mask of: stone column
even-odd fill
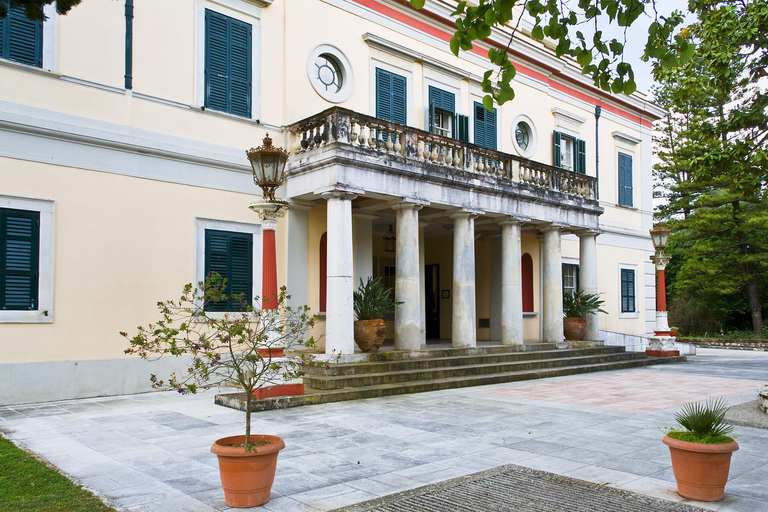
[[[418,211],[422,208],[422,204],[404,201],[391,206],[396,212],[396,260],[395,297],[398,302],[402,302],[395,311],[395,350],[419,350],[424,342],[424,329],[422,324],[421,299],[420,255]]]
[[[286,274],[286,285],[289,296],[288,303],[292,308],[309,304],[308,284],[308,212],[314,205],[292,201],[286,216],[287,245],[286,250],[286,268],[290,270]]]
[[[326,341],[326,354],[345,354],[354,352],[354,346],[353,278],[353,246],[351,201],[357,195],[343,190],[333,190],[322,194],[327,201],[327,282]]]
[[[598,276],[596,238],[598,233],[591,231],[586,231],[578,233],[580,241],[580,247],[579,276],[580,280],[579,291],[590,294],[598,294]],[[583,339],[590,341],[599,341],[599,322],[598,313],[586,315],[586,330]]]
[[[542,264],[543,276],[543,302],[542,307],[544,342],[560,343],[564,341],[563,324],[562,278],[561,243],[561,226],[550,225],[539,229],[543,232],[543,260]]]
[[[377,218],[375,215],[360,213],[353,214],[354,222],[354,271],[353,288],[357,289],[361,281],[366,282],[373,274],[373,250],[372,221]]]
[[[502,229],[501,312],[501,343],[507,345],[523,345],[523,321],[521,247],[521,221],[514,219],[505,219],[499,223]]]
[[[452,347],[457,348],[476,347],[476,305],[474,220],[479,213],[468,211],[460,211],[450,216],[454,221],[453,268],[452,325]]]

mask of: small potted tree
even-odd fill
[[[703,402],[685,404],[674,418],[683,428],[667,428],[663,443],[669,446],[673,469],[680,496],[699,501],[721,501],[724,496],[724,490],[728,477],[732,453],[739,449],[737,442],[730,436],[735,428],[725,422],[725,415],[729,406],[721,397]]]
[[[180,299],[157,302],[161,319],[144,327],[140,326],[134,336],[121,332],[131,345],[125,352],[151,361],[164,356],[184,356],[189,360],[186,372],[180,375],[173,373],[165,381],[152,374],[150,379],[155,389],[172,389],[181,394],[194,393],[216,385],[234,383],[245,392],[245,434],[222,438],[213,443],[211,451],[218,456],[221,479],[227,505],[234,507],[253,507],[266,503],[269,499],[276,468],[278,452],[286,446],[278,436],[251,434],[251,405],[254,393],[263,386],[277,384],[302,376],[312,361],[297,357],[284,357],[282,349],[314,346],[314,339],[305,340],[307,329],[314,323],[307,306],[293,308],[285,304],[288,297],[285,287],[280,289],[276,309],[265,310],[255,309],[238,297],[241,312],[210,314],[205,305],[227,300],[226,281],[213,272],[195,289],[190,283],[185,286]]]
[[[376,352],[382,344],[386,336],[386,325],[383,319],[386,312],[395,309],[401,302],[394,301],[394,294],[392,288],[386,288],[379,277],[375,278],[369,277],[364,284],[361,278],[358,290],[353,293],[353,306],[357,320],[354,324],[354,340],[363,352]]]
[[[600,299],[598,295],[579,292],[573,293],[567,292],[563,294],[564,334],[565,338],[570,341],[580,341],[584,334],[586,329],[586,320],[585,318],[587,314],[608,313],[599,307],[605,302]]]

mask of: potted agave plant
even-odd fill
[[[599,307],[605,302],[600,299],[598,295],[581,292],[573,293],[567,292],[563,294],[564,334],[565,338],[570,341],[577,341],[582,339],[586,329],[586,314],[608,313]]]
[[[282,351],[301,346],[314,347],[314,339],[305,340],[307,329],[314,323],[307,306],[293,308],[285,304],[288,297],[285,287],[281,288],[275,309],[263,310],[254,308],[237,296],[240,305],[238,313],[210,313],[207,306],[227,299],[226,280],[213,272],[194,289],[191,283],[185,286],[180,299],[157,302],[161,319],[144,327],[139,326],[137,334],[130,336],[124,332],[119,333],[128,339],[130,346],[125,352],[151,361],[164,356],[187,357],[187,371],[182,375],[172,374],[165,381],[152,374],[150,379],[154,388],[175,390],[181,394],[194,393],[220,384],[235,385],[243,390],[245,405],[245,435],[236,435],[216,440],[210,451],[218,456],[221,480],[227,505],[234,507],[254,507],[266,503],[269,499],[276,468],[278,452],[286,446],[279,436],[251,433],[251,406],[255,392],[264,386],[278,384],[302,376],[311,362],[298,357],[285,357]]]
[[[721,501],[724,496],[724,490],[728,477],[732,453],[740,448],[731,435],[734,428],[725,422],[725,415],[728,409],[727,403],[721,397],[703,402],[686,404],[674,417],[683,428],[667,428],[663,443],[669,446],[673,469],[680,495],[693,500],[702,501]]]
[[[358,290],[353,293],[353,306],[357,320],[354,324],[354,340],[363,352],[376,352],[382,344],[386,336],[386,325],[383,319],[386,312],[394,309],[402,303],[394,300],[393,290],[384,286],[379,277],[373,278],[369,277],[365,283],[361,278]]]

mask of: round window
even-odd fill
[[[354,86],[354,79],[349,61],[339,49],[331,45],[322,44],[317,46],[309,53],[307,61],[307,72],[310,82],[317,93],[326,100],[335,103],[343,102],[349,98]]]
[[[536,150],[537,142],[537,133],[533,122],[527,115],[521,114],[513,119],[512,130],[512,139],[513,145],[517,153],[522,157],[529,158],[533,156]]]

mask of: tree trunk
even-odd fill
[[[762,310],[757,284],[757,278],[754,273],[752,266],[748,261],[744,261],[743,266],[745,274],[748,278],[746,284],[746,288],[751,314],[753,333],[754,338],[761,338],[763,333]],[[750,250],[746,232],[742,231],[741,220],[737,217],[740,210],[740,205],[739,201],[733,201],[733,218],[735,225],[740,248],[742,255],[747,256]]]

